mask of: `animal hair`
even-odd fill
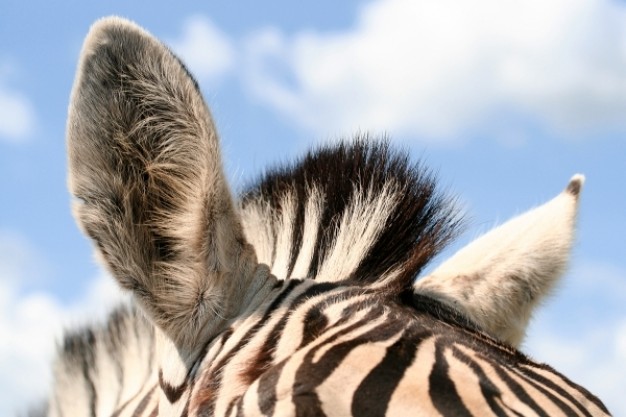
[[[449,199],[437,191],[434,176],[419,163],[411,163],[407,153],[392,149],[387,140],[379,140],[365,135],[348,141],[341,141],[311,150],[303,157],[292,163],[268,170],[261,178],[242,193],[241,201],[243,220],[249,238],[259,250],[259,261],[273,266],[272,271],[278,278],[309,277],[321,281],[335,281],[349,279],[366,284],[381,281],[394,291],[408,289],[425,264],[445,246],[458,230],[460,219]],[[258,233],[257,229],[269,226],[269,230]]]
[[[113,17],[96,22],[85,40],[72,93],[67,128],[69,183],[77,223],[93,242],[98,257],[119,285],[133,296],[130,305],[113,311],[105,324],[69,331],[61,344],[54,368],[54,384],[47,406],[33,411],[33,416],[128,416],[415,415],[610,415],[600,400],[547,365],[536,363],[517,350],[533,311],[559,280],[569,258],[583,176],[573,176],[565,190],[553,200],[506,223],[466,246],[426,277],[420,277],[425,265],[457,234],[461,220],[450,198],[438,191],[433,173],[385,140],[365,135],[317,147],[296,161],[270,169],[235,198],[223,171],[218,134],[198,85],[184,65],[169,49],[135,23]]]

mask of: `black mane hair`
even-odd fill
[[[339,231],[341,218],[356,198],[379,195],[387,187],[392,187],[397,200],[387,215],[384,226],[374,242],[362,256],[359,266],[349,279],[363,283],[371,283],[381,279],[387,272],[400,269],[401,273],[390,285],[396,291],[410,287],[416,277],[427,263],[456,235],[460,220],[450,199],[438,192],[434,175],[420,163],[411,163],[407,152],[392,149],[387,139],[375,140],[365,136],[360,136],[353,140],[323,145],[310,151],[301,159],[268,170],[260,179],[245,189],[241,196],[242,207],[260,200],[268,204],[273,215],[280,214],[285,197],[291,193],[296,205],[296,213],[289,270],[290,275],[302,242],[306,203],[313,189],[320,191],[324,201],[314,253],[307,276],[314,278]]]

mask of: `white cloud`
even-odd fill
[[[172,40],[168,42],[173,51],[182,59],[194,76],[203,81],[210,82],[222,76],[233,67],[235,59],[235,51],[229,38],[223,33],[208,19],[202,16],[194,16],[187,19],[184,24],[182,36],[178,39]]]
[[[64,305],[51,295],[43,293],[33,293],[23,294],[24,284],[37,280],[45,273],[39,265],[45,265],[45,260],[22,238],[13,234],[0,233],[0,370],[0,415],[13,415],[45,398],[51,378],[51,362],[55,349],[55,342],[60,340],[63,329],[101,318],[122,298],[112,278],[107,277],[103,274],[90,282],[83,297],[70,305]]]
[[[615,266],[594,262],[582,262],[572,268],[572,275],[562,287],[558,298],[569,298],[571,302],[567,307],[551,313],[539,314],[532,326],[525,350],[538,360],[546,362],[599,397],[614,415],[626,415],[626,404],[623,400],[623,389],[626,384],[626,307],[626,271]],[[566,326],[575,330],[564,330]]]
[[[25,95],[7,88],[2,84],[2,80],[0,80],[0,140],[16,143],[24,141],[33,131],[35,123],[35,112],[33,106],[30,101]]]
[[[290,37],[271,27],[250,37],[247,43],[246,79],[254,94],[302,126],[320,132],[351,131],[357,128],[407,133],[428,140],[449,140],[455,136],[487,133],[520,136],[515,130],[526,121],[566,136],[583,136],[605,130],[626,128],[626,26],[626,5],[610,0],[533,0],[521,2],[510,0],[479,0],[471,2],[444,0],[433,2],[409,0],[378,0],[363,6],[352,29],[335,32],[304,31]]]
[[[12,232],[4,231],[0,231],[0,279],[5,289],[17,287],[26,280],[31,281],[36,280],[45,275],[45,265],[41,266],[44,262],[27,240],[20,235]],[[0,301],[1,299],[3,293],[0,293]]]

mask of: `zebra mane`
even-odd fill
[[[366,284],[381,282],[386,290],[399,291],[409,288],[420,271],[445,245],[455,235],[459,225],[459,218],[450,200],[437,191],[434,175],[419,163],[411,163],[407,153],[391,148],[387,140],[375,140],[366,136],[358,136],[353,140],[323,145],[311,150],[300,159],[268,170],[259,180],[249,186],[241,195],[241,209],[246,236],[255,247],[260,262],[268,264],[278,278],[314,278],[321,281],[349,280]]]

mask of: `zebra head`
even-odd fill
[[[268,415],[330,412],[348,407],[354,415],[398,414],[389,410],[436,410],[442,415],[480,414],[479,410],[542,410],[575,410],[603,416],[606,411],[598,399],[549,368],[534,364],[512,348],[520,344],[533,309],[549,293],[565,269],[572,244],[582,176],[574,176],[565,190],[546,204],[513,219],[472,242],[425,277],[414,281],[426,265],[456,234],[460,219],[450,200],[438,192],[432,175],[419,164],[411,164],[405,154],[392,150],[387,142],[364,137],[315,149],[295,163],[272,170],[236,198],[231,192],[224,174],[215,125],[194,78],[171,51],[139,26],[119,18],[106,18],[94,24],[84,44],[71,99],[67,129],[70,186],[78,225],[94,241],[98,257],[147,318],[146,346],[156,346],[156,365],[146,364],[146,379],[130,388],[121,383],[117,400],[105,411],[121,415],[133,404],[134,416],[157,412],[161,415]],[[378,357],[395,372],[382,377],[365,363],[338,377],[349,352],[324,369],[318,367],[342,337],[370,346],[358,358]],[[114,337],[105,330],[61,358],[56,380],[63,380],[83,350],[92,352],[94,343]],[[445,363],[479,384],[464,390],[451,377],[437,378]],[[134,313],[116,319],[117,328],[146,328]],[[392,360],[389,351],[399,342],[410,356]],[[103,361],[82,374],[93,375],[90,386],[97,386]],[[114,350],[116,364],[132,362],[125,349]],[[375,408],[362,408],[378,395],[383,396]],[[101,415],[99,402],[91,400],[92,415]],[[126,340],[131,330],[117,332],[114,340]],[[448,364],[444,350],[451,349],[456,358]],[[357,388],[343,395],[341,385]],[[328,381],[330,389],[319,390]]]

